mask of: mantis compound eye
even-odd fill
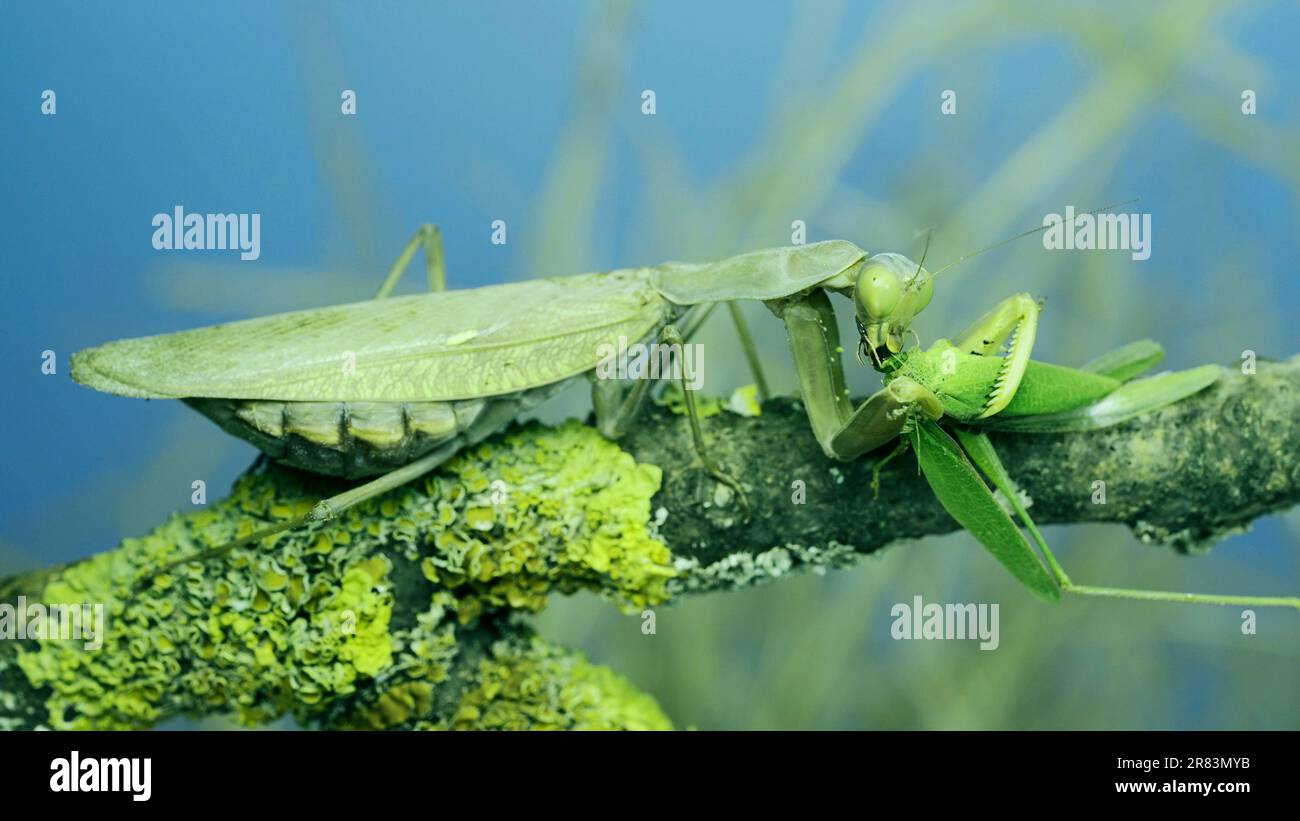
[[[901,300],[903,293],[903,284],[898,274],[886,266],[869,260],[863,267],[858,276],[854,292],[855,307],[860,317],[870,320],[878,321],[891,315]]]

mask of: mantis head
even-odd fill
[[[923,267],[928,252],[930,235],[927,230],[925,247],[919,264],[898,253],[882,253],[871,256],[863,262],[854,281],[852,294],[860,337],[858,351],[860,361],[867,356],[879,370],[888,358],[901,352],[912,321],[930,302],[933,290],[933,280],[939,274],[963,262],[1014,241],[1048,229],[1052,224],[1046,222],[1043,226],[1031,229],[961,257],[931,272]],[[1085,213],[1095,214],[1133,203],[1135,199],[1106,206]]]
[[[854,287],[853,298],[860,335],[860,345],[877,365],[883,358],[900,352],[912,321],[930,302],[933,290],[932,275],[921,266],[901,254],[881,253],[869,257],[858,272]]]

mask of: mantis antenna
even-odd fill
[[[932,236],[933,226],[925,228],[925,241],[922,254],[920,260],[917,265],[917,269],[910,281],[916,283],[923,269],[924,262],[927,256]]]
[[[1017,240],[1046,230],[1051,225],[1044,225],[1039,227],[1022,232],[998,242],[962,256],[942,267],[930,273],[930,280],[934,279],[937,275],[963,262]],[[1111,204],[1080,214],[1075,214],[1075,219],[1084,215],[1091,215],[1121,207],[1138,201],[1141,198],[1135,198],[1125,201]],[[928,250],[929,238],[927,233],[926,249]],[[922,266],[918,263],[918,275]],[[923,252],[922,264],[924,260]]]

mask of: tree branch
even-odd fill
[[[255,725],[289,712],[308,726],[434,728],[507,727],[668,727],[656,703],[616,674],[533,636],[519,613],[540,610],[552,592],[596,590],[633,613],[683,594],[741,587],[811,567],[839,567],[892,542],[957,529],[924,483],[910,454],[890,463],[878,499],[869,490],[870,460],[837,464],[821,455],[796,399],[779,399],[754,418],[722,413],[705,420],[705,430],[718,458],[743,479],[755,515],[743,523],[731,494],[694,466],[686,420],[662,407],[647,410],[636,429],[616,446],[578,422],[517,427],[455,459],[434,474],[328,522],[157,577],[132,599],[133,584],[151,567],[304,511],[339,483],[273,466],[241,477],[228,498],[198,511],[175,515],[149,534],[81,562],[0,581],[0,598],[13,612],[0,611],[0,633],[15,631],[19,595],[33,603],[102,605],[108,619],[101,649],[86,649],[84,641],[38,637],[0,642],[0,727],[146,727],[175,716],[232,713]],[[1167,409],[1101,432],[1057,435],[993,434],[994,443],[1040,524],[1095,521],[1126,523],[1142,538],[1192,552],[1300,500],[1300,358],[1261,365],[1255,375],[1227,371],[1216,386]]]

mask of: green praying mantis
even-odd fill
[[[935,276],[973,253],[934,273],[896,253],[869,254],[850,242],[837,240],[746,253],[713,263],[680,263],[550,278],[464,290],[447,290],[440,232],[427,224],[414,235],[371,301],[276,315],[162,335],[122,340],[74,354],[71,376],[86,386],[122,396],[181,399],[277,461],[330,476],[376,477],[318,503],[302,518],[269,525],[233,542],[156,567],[144,581],[179,564],[202,560],[309,522],[321,522],[424,474],[493,433],[576,378],[591,378],[596,427],[611,439],[626,433],[644,401],[649,381],[596,378],[605,350],[627,339],[681,348],[717,304],[727,303],[762,395],[766,384],[736,300],[761,300],[784,322],[813,434],[828,457],[851,461],[898,440],[896,447],[876,463],[872,484],[878,487],[881,466],[910,446],[941,504],[1023,584],[1043,599],[1056,600],[1061,592],[1154,600],[1300,608],[1300,599],[1171,593],[1087,587],[1071,583],[1030,519],[983,428],[1003,428],[1025,432],[1099,429],[1180,400],[1216,381],[1215,366],[1133,380],[1163,355],[1155,342],[1134,343],[1077,370],[1031,361],[1039,305],[1025,293],[1005,299],[953,342],[940,340],[927,350],[903,350],[912,322],[931,300]],[[848,396],[831,292],[852,300],[859,330],[858,354],[883,374],[884,387],[855,409]],[[678,369],[698,466],[730,488],[746,517],[750,508],[742,484],[711,457],[685,367]],[[431,292],[419,296],[389,297],[421,247]],[[1002,492],[1043,553],[1046,567],[980,475]]]

